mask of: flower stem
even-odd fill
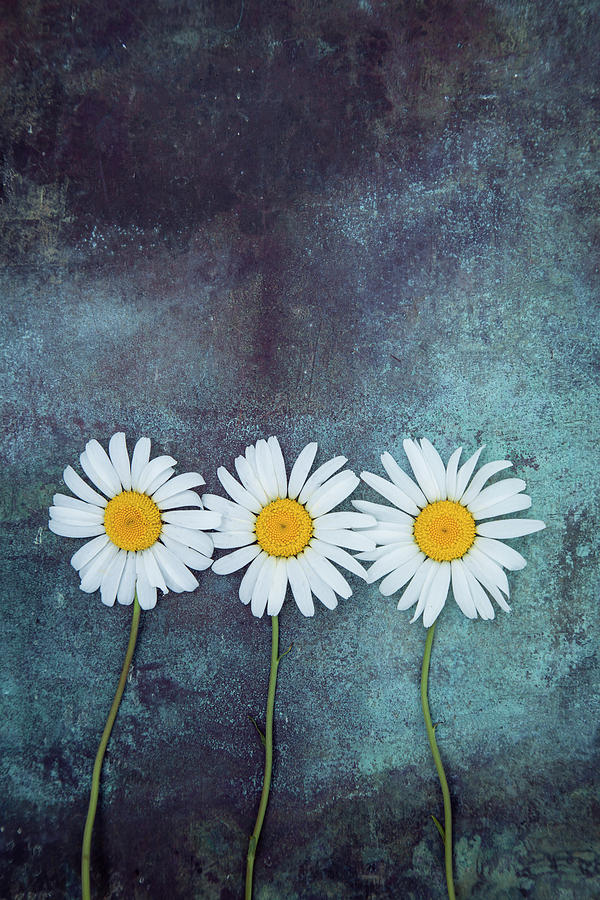
[[[105,725],[96,756],[93,770],[89,804],[83,838],[81,862],[82,900],[90,900],[90,866],[91,840],[98,799],[100,777],[104,756],[113,725],[119,708],[136,643],[140,614],[140,608],[136,593],[134,600],[133,612],[129,642],[116,693]]]
[[[455,893],[453,877],[452,844],[452,815],[449,789],[436,741],[434,727],[432,723],[427,695],[429,666],[435,627],[435,623],[428,629],[422,666],[421,681],[421,701],[428,738],[442,790],[444,810],[444,827],[443,831],[434,817],[434,821],[443,837],[445,852],[445,868],[448,894],[449,900],[455,900]]]
[[[279,634],[278,616],[271,616],[272,624],[272,637],[271,664],[268,689],[266,717],[265,746],[265,766],[263,786],[254,830],[250,838],[247,856],[246,878],[245,885],[245,900],[251,900],[252,895],[253,870],[256,851],[268,803],[272,771],[273,751],[273,715],[278,667],[281,658],[278,654]]]

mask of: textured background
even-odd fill
[[[454,446],[488,444],[483,459],[512,458],[549,529],[517,543],[530,565],[511,577],[513,612],[489,623],[467,621],[450,601],[438,625],[431,672],[431,706],[454,800],[456,883],[461,899],[582,900],[600,895],[596,724],[598,717],[598,320],[598,3],[454,0],[417,2],[150,0],[127,3],[4,1],[0,27],[2,366],[2,790],[0,897],[14,900],[78,897],[79,850],[93,759],[126,647],[131,612],[82,594],[68,560],[77,543],[47,531],[47,505],[86,441],[124,429],[131,442],[142,433],[217,490],[215,470],[257,437],[277,433],[290,462],[309,439],[319,440],[319,461],[343,451],[354,468],[379,471],[378,454],[388,448],[403,463],[402,437],[427,435],[447,458]],[[441,847],[429,813],[441,814],[441,798],[419,711],[418,682],[425,632],[376,591],[354,580],[355,594],[335,610],[305,621],[290,602],[281,615],[282,645],[295,644],[279,670],[274,789],[256,866],[257,900],[445,897]],[[105,765],[92,861],[95,897],[237,899],[262,776],[262,750],[247,715],[264,716],[270,640],[268,620],[255,621],[237,598],[238,578],[206,575],[194,595],[169,595],[143,620],[134,664]]]

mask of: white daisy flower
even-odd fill
[[[353,592],[336,564],[366,579],[366,571],[346,550],[373,550],[376,542],[352,529],[376,525],[374,516],[350,512],[331,512],[334,508],[348,497],[360,482],[351,470],[338,471],[348,460],[341,455],[323,464],[309,475],[317,450],[317,443],[310,443],[302,451],[293,466],[288,480],[283,456],[277,437],[271,437],[246,448],[245,455],[235,459],[239,482],[222,466],[216,474],[232,500],[207,494],[203,498],[206,507],[223,514],[223,520],[213,538],[216,548],[237,549],[213,562],[213,571],[224,576],[250,564],[240,583],[239,596],[244,604],[251,603],[252,614],[278,616],[284,601],[288,583],[298,607],[305,617],[314,615],[313,593],[328,609],[334,609],[338,602],[336,594],[348,599]]]
[[[368,572],[368,581],[372,583],[383,576],[379,591],[387,597],[407,585],[397,605],[402,611],[417,604],[412,623],[422,614],[425,628],[433,624],[444,606],[450,584],[457,604],[468,618],[493,619],[495,614],[486,590],[506,612],[511,610],[504,596],[509,597],[508,581],[504,570],[519,570],[527,564],[524,557],[501,540],[523,536],[545,528],[545,523],[531,519],[491,519],[528,509],[532,498],[522,493],[527,483],[520,478],[508,478],[485,487],[490,477],[513,464],[507,460],[489,462],[473,474],[483,446],[458,469],[462,447],[453,452],[446,468],[438,452],[426,438],[420,441],[404,440],[403,445],[417,482],[412,481],[387,451],[380,458],[391,481],[366,471],[361,474],[362,479],[376,491],[393,503],[393,507],[361,500],[351,501],[358,510],[377,518],[377,527],[366,532],[379,544],[376,550],[358,554],[359,559],[375,561]]]
[[[49,529],[59,535],[76,538],[92,538],[74,554],[70,562],[80,575],[82,590],[90,594],[100,588],[102,603],[112,607],[116,599],[122,604],[132,604],[136,590],[141,609],[152,609],[156,604],[157,588],[178,592],[195,590],[199,583],[189,569],[202,570],[212,565],[213,539],[203,531],[219,526],[221,518],[220,514],[204,509],[200,496],[191,489],[205,484],[201,474],[189,473],[173,477],[175,461],[171,456],[160,456],[150,461],[150,440],[143,436],[136,444],[130,461],[124,433],[117,433],[110,438],[108,455],[97,440],[90,440],[80,458],[82,469],[99,491],[94,490],[69,465],[64,472],[64,481],[75,497],[55,493],[50,511]]]

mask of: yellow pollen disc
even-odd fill
[[[445,500],[432,503],[425,507],[415,520],[414,529],[414,537],[420,549],[430,558],[439,562],[448,561],[462,557],[474,543],[475,537],[475,522],[473,516],[463,505],[454,501]]]
[[[135,491],[124,491],[110,500],[105,508],[104,525],[109,539],[119,548],[129,551],[138,551],[146,549],[154,544],[160,535],[162,525],[160,512],[157,506],[149,496]]]
[[[255,529],[258,543],[266,553],[272,556],[283,557],[290,557],[298,554],[306,547],[313,534],[312,519],[304,507],[295,500],[287,499],[277,499],[263,508],[256,520]]]

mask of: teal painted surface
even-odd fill
[[[46,20],[44,3],[22,15],[18,74],[6,67],[2,81],[13,101],[19,79],[26,97],[7,124],[3,254],[2,629],[3,810],[0,897],[77,897],[79,848],[93,759],[127,644],[130,612],[81,593],[68,559],[80,542],[57,538],[46,529],[48,503],[88,438],[146,434],[184,470],[201,470],[211,491],[221,492],[214,472],[257,437],[278,434],[289,463],[309,439],[319,441],[319,461],[343,452],[355,470],[379,471],[378,455],[389,449],[403,466],[402,437],[427,435],[447,458],[454,447],[487,444],[483,460],[511,458],[548,530],[512,543],[529,559],[525,570],[510,576],[512,613],[491,623],[467,621],[451,601],[440,618],[432,657],[430,703],[454,801],[457,887],[461,898],[591,898],[600,895],[598,824],[598,318],[596,5],[594,4],[346,5],[316,10],[306,3],[259,12],[249,3],[238,31],[224,32],[240,13],[155,4],[131,19]],[[305,621],[288,600],[280,618],[282,646],[294,645],[279,671],[273,792],[256,866],[256,900],[324,898],[444,898],[442,848],[429,814],[441,815],[441,797],[421,718],[418,689],[425,632],[377,591],[353,579],[354,597]],[[262,749],[247,715],[264,715],[271,634],[237,599],[238,578],[207,575],[193,595],[169,595],[143,619],[131,676],[106,760],[92,863],[98,898],[238,898],[262,778]],[[56,74],[51,97],[25,65],[42,46],[48,67],[69,27],[72,74]]]

